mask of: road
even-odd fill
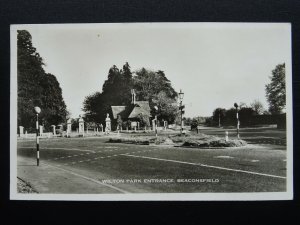
[[[40,154],[41,162],[68,173],[73,176],[80,176],[96,182],[104,193],[175,193],[236,192],[272,192],[286,190],[286,146],[269,144],[255,145],[250,144],[246,147],[222,149],[199,149],[163,146],[150,146],[108,143],[106,138],[58,138],[56,139],[41,139],[40,144]],[[34,139],[24,141],[18,141],[18,156],[24,158],[35,160],[36,155]],[[68,193],[76,193],[76,189],[62,191]],[[22,171],[22,165],[18,165],[18,171]],[[22,175],[18,172],[18,176]]]

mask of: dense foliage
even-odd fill
[[[269,112],[272,114],[280,114],[285,107],[286,103],[286,95],[285,74],[285,63],[281,64],[278,64],[274,70],[272,72],[272,76],[270,77],[271,81],[270,83],[266,85],[266,96],[269,103]]]
[[[25,30],[18,30],[17,43],[17,57],[18,101],[18,126],[24,126],[29,131],[34,129],[35,125],[36,115],[35,117],[34,107],[38,105],[41,109],[40,119],[42,123],[48,130],[52,124],[55,125],[65,121],[67,114],[66,106],[62,96],[62,92],[59,83],[54,75],[45,72],[43,68],[44,63],[42,58],[33,46],[31,34]]]

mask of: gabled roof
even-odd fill
[[[136,118],[139,114],[146,115],[150,117],[151,115],[150,116],[150,111],[147,110],[137,105],[133,108],[133,109],[128,117],[129,118]]]
[[[140,106],[142,108],[150,113],[150,109],[149,102],[147,101],[136,101],[135,104],[136,105]]]
[[[114,120],[115,119],[117,119],[118,115],[120,115],[122,119],[132,118],[136,118],[139,114],[147,115],[147,116],[151,117],[150,110],[149,102],[147,101],[136,101],[134,105],[126,106],[111,106]]]

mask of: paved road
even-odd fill
[[[149,146],[107,143],[107,139],[99,138],[62,138],[60,139],[43,139],[40,143],[41,148],[40,152],[41,162],[74,176],[80,176],[98,184],[103,193],[154,193],[165,192],[172,193],[219,192],[257,192],[286,191],[286,151],[283,145],[251,145],[241,148],[217,149],[198,149],[175,147]],[[18,156],[35,160],[35,141],[18,141]],[[22,167],[27,165],[18,165],[18,176],[22,176]],[[70,189],[62,192],[76,193],[76,190]],[[59,188],[63,190],[64,186]]]

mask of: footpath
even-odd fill
[[[45,193],[50,194],[56,193],[67,194],[85,194],[108,193],[120,193],[119,191],[111,188],[110,186],[104,185],[95,179],[87,177],[67,169],[60,168],[59,166],[51,165],[42,161],[38,167],[35,160],[25,157],[18,156],[17,167],[17,177],[24,181],[31,187],[39,193]]]

